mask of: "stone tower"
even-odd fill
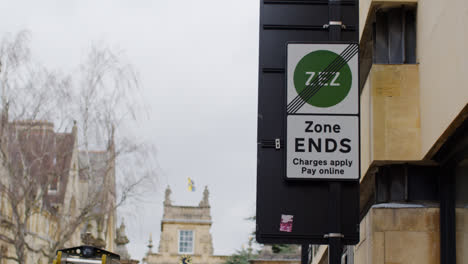
[[[165,194],[163,218],[161,222],[161,233],[158,252],[154,253],[150,250],[146,255],[144,262],[150,264],[162,263],[169,264],[178,264],[182,255],[191,255],[194,264],[219,264],[224,262],[225,256],[213,256],[213,244],[210,229],[212,224],[212,220],[210,212],[209,195],[207,186],[203,193],[203,197],[198,206],[182,206],[174,205],[171,200],[171,189],[167,187]]]

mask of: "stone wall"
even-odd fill
[[[208,256],[213,254],[212,240],[210,232],[210,225],[204,224],[182,224],[184,223],[177,224],[163,224],[163,228],[162,230],[159,251],[159,253],[164,256],[175,256],[179,255],[178,250],[178,235],[180,230],[194,230],[194,251],[193,256]]]
[[[466,46],[468,42],[468,1],[463,0],[445,1],[422,1],[418,1],[417,14],[417,50],[420,73],[421,87],[421,116],[422,138],[422,150],[423,156],[427,153],[468,102],[468,91],[467,87],[468,79],[468,64],[466,60],[468,53]]]
[[[373,64],[369,77],[372,100],[372,124],[373,154],[372,160],[416,160],[421,159],[421,143],[419,87],[419,78],[418,65],[379,65]]]
[[[360,224],[360,241],[355,248],[355,263],[364,264],[408,264],[415,263],[436,264],[440,263],[440,244],[439,221],[439,208],[384,208],[372,207]]]

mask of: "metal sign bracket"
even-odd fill
[[[279,150],[281,147],[281,142],[279,138],[276,138],[275,141],[275,149]]]
[[[323,27],[324,28],[326,29],[330,27],[331,26],[339,26],[343,29],[346,29],[346,25],[343,24],[342,21],[329,21],[329,24],[324,24]]]
[[[326,234],[325,233],[324,238],[344,238],[344,235],[340,233],[328,233],[330,234]]]
[[[262,148],[274,148],[275,150],[279,150],[283,148],[284,148],[284,140],[283,140],[279,138],[274,138],[276,139],[267,139],[261,140],[259,144],[260,144]]]

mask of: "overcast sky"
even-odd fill
[[[230,254],[247,242],[248,236],[255,226],[244,219],[255,214],[256,133],[258,42],[258,0],[133,0],[68,0],[15,1],[0,0],[1,19],[0,26],[1,35],[26,29],[31,32],[33,56],[50,68],[67,71],[77,66],[93,43],[99,43],[122,51],[139,73],[141,84],[141,93],[148,107],[148,119],[135,129],[137,136],[152,142],[156,147],[160,170],[158,187],[145,204],[138,206],[139,211],[125,217],[130,241],[128,248],[133,258],[141,259],[146,252],[148,237],[152,233],[156,251],[159,241],[162,206],[165,185],[169,184],[172,189],[172,199],[176,205],[197,205],[201,198],[204,186],[209,185],[211,210],[214,223],[212,227],[215,254]],[[195,193],[187,192],[187,177],[194,179],[197,189]]]

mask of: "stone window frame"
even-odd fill
[[[195,232],[194,230],[186,229],[180,229],[182,230],[178,230],[178,254],[194,254],[195,240]],[[182,232],[190,232],[192,233],[191,246],[191,251],[181,251],[181,236]]]

